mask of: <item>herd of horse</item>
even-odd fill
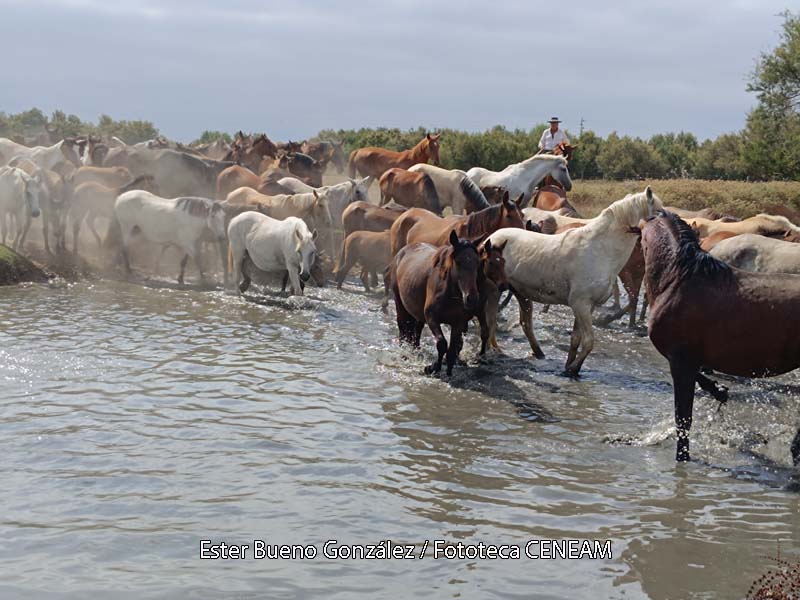
[[[656,349],[668,359],[674,387],[678,461],[689,460],[689,432],[696,384],[722,402],[728,391],[707,376],[709,370],[748,378],[782,374],[800,367],[800,261],[800,228],[785,217],[765,214],[741,220],[712,213],[667,207],[650,187],[614,201],[594,218],[583,218],[566,198],[572,187],[568,164],[576,147],[561,143],[552,154],[539,153],[496,172],[477,166],[465,171],[440,166],[440,135],[427,134],[413,148],[400,152],[374,147],[356,149],[346,158],[341,141],[275,143],[266,136],[238,133],[232,141],[188,147],[161,138],[133,145],[92,136],[64,139],[53,145],[31,147],[0,137],[0,231],[4,245],[13,232],[13,248],[22,250],[33,219],[42,216],[44,246],[47,254],[67,253],[67,222],[71,223],[72,254],[78,255],[81,224],[86,223],[103,255],[117,258],[130,274],[132,243],[137,239],[182,252],[178,281],[182,283],[190,257],[205,280],[205,244],[217,249],[225,286],[242,293],[271,274],[300,296],[310,278],[322,286],[330,273],[341,288],[350,270],[360,265],[360,279],[369,293],[383,276],[383,309],[393,298],[400,341],[419,347],[425,325],[435,338],[436,358],[425,372],[454,371],[470,321],[478,320],[481,356],[490,347],[497,349],[497,315],[512,296],[518,301],[520,325],[536,358],[545,356],[533,329],[533,303],[567,305],[575,315],[564,374],[576,378],[595,344],[593,311],[615,295],[614,319],[629,314],[629,326],[635,326],[639,292],[644,285],[650,312],[649,335]],[[350,176],[340,183],[324,186],[322,176],[329,166]],[[619,307],[618,280],[627,292],[628,306]],[[381,202],[371,202],[368,189],[377,182]],[[109,221],[107,233],[97,231],[96,219]],[[449,341],[441,326],[450,327]]]

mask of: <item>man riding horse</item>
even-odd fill
[[[543,132],[538,145],[539,152],[542,153],[552,154],[555,149],[559,144],[563,143],[568,146],[570,143],[565,133],[559,129],[559,124],[561,121],[556,117],[552,117],[549,122],[551,126]]]

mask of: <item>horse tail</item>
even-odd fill
[[[431,177],[426,174],[423,180],[423,196],[425,200],[427,208],[436,214],[441,215],[443,209],[434,183]]]
[[[392,258],[394,258],[401,249],[406,246],[408,234],[410,230],[416,223],[412,218],[408,218],[408,214],[402,214],[395,222],[392,226],[390,235],[391,251]]]
[[[358,150],[353,150],[349,156],[348,164],[349,176],[351,178],[355,178],[357,174],[356,161],[356,157]]]
[[[381,197],[379,206],[383,206],[387,202],[387,198],[392,198],[393,196],[392,190],[395,176],[395,173],[390,170],[382,175],[379,181],[379,185]]]
[[[464,175],[459,184],[462,192],[474,211],[480,210],[489,207],[490,205],[485,196],[478,186],[468,177]]]

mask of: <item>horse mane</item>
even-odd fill
[[[217,202],[206,198],[196,197],[182,197],[177,200],[176,207],[187,212],[192,215],[204,218],[223,210],[223,207]]]
[[[432,268],[439,270],[439,274],[441,278],[445,278],[452,267],[453,263],[453,256],[455,252],[454,246],[448,242],[446,245],[439,248],[434,256]]]
[[[635,194],[628,194],[623,198],[614,202],[600,213],[597,220],[610,217],[618,222],[623,223],[628,226],[635,226],[639,220],[648,214],[647,197],[645,192],[640,192]],[[661,207],[661,200],[653,194],[653,198],[657,201],[656,205],[657,209]]]
[[[800,228],[792,223],[787,217],[779,215],[774,215],[763,213],[759,213],[757,217],[767,221],[775,227],[774,229],[770,228],[760,228],[759,234],[764,235],[782,233],[788,230],[793,232],[796,234],[800,234]]]
[[[462,192],[473,208],[476,211],[484,209],[490,206],[490,204],[483,193],[477,185],[465,174],[460,181],[459,186]]]
[[[663,210],[658,213],[665,221],[676,239],[678,246],[673,267],[679,281],[697,276],[709,279],[718,279],[728,283],[733,277],[733,270],[729,265],[701,249],[698,236],[691,226],[675,214]]]
[[[306,167],[310,168],[314,166],[316,162],[315,159],[307,154],[299,152],[294,152],[289,154],[290,159],[295,160],[301,163]]]

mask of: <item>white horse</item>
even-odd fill
[[[480,188],[469,178],[465,172],[457,169],[449,170],[425,163],[419,163],[407,169],[412,172],[420,172],[428,175],[433,182],[442,207],[450,206],[454,215],[462,215],[465,209],[472,212],[486,208],[490,205]]]
[[[370,175],[361,179],[349,179],[338,184],[315,188],[294,177],[285,177],[278,180],[278,184],[290,190],[296,194],[309,193],[316,190],[319,195],[327,195],[332,222],[335,227],[341,226],[342,214],[350,203],[358,201],[369,201],[368,191],[373,179]]]
[[[632,253],[638,237],[638,225],[640,221],[654,215],[663,205],[648,185],[644,192],[627,196],[615,202],[583,227],[569,230],[558,235],[549,235],[518,229],[504,228],[489,236],[493,246],[504,246],[505,269],[509,282],[520,304],[520,322],[536,357],[541,359],[544,355],[534,335],[531,322],[532,312],[531,301],[549,304],[567,305],[572,308],[575,318],[565,372],[571,376],[577,376],[586,357],[592,350],[594,343],[591,313],[595,306],[601,305],[610,297],[615,280]],[[496,298],[491,308],[490,315],[496,314]],[[496,325],[490,320],[492,330]]]
[[[201,257],[201,244],[207,231],[211,232],[218,243],[227,284],[227,263],[225,255],[225,216],[223,208],[220,203],[206,198],[192,197],[183,197],[171,199],[164,198],[143,190],[132,190],[118,196],[114,205],[114,218],[111,231],[117,230],[121,236],[121,250],[127,272],[131,271],[128,249],[130,240],[136,227],[148,241],[158,244],[179,246],[186,254],[181,261],[178,282],[182,285],[186,265],[190,256],[194,261],[200,273],[201,281],[205,279]]]
[[[33,218],[38,217],[41,213],[39,204],[40,188],[39,172],[34,176],[30,176],[21,168],[7,167],[0,167],[0,229],[2,233],[2,243],[6,244],[7,232],[7,217],[10,216],[15,221],[16,233],[12,249],[17,250],[22,248]]]
[[[496,172],[480,167],[474,167],[467,171],[467,175],[478,187],[495,186],[507,189],[511,198],[516,198],[523,193],[523,201],[527,202],[531,196],[533,186],[541,181],[545,176],[550,175],[563,186],[566,191],[571,190],[572,184],[567,165],[566,159],[562,156],[543,154],[538,154],[522,161],[508,166],[500,172]]]
[[[756,234],[747,233],[723,240],[716,244],[710,251],[713,256],[739,269],[747,271],[766,273],[789,273],[800,274],[800,243],[789,242]]]
[[[282,274],[288,272],[293,294],[303,295],[303,282],[308,280],[316,255],[316,247],[314,241],[317,236],[316,229],[312,234],[303,220],[296,217],[288,217],[281,221],[253,211],[247,211],[233,218],[228,225],[229,249],[229,261],[234,275],[233,280],[240,294],[247,290],[252,278],[247,271],[252,265],[261,272]]]
[[[59,163],[66,160],[76,166],[81,166],[80,158],[76,149],[76,142],[71,139],[65,139],[49,147],[42,146],[30,147],[25,146],[6,138],[0,138],[0,156],[5,157],[7,164],[17,157],[29,158],[41,168],[51,170]]]

